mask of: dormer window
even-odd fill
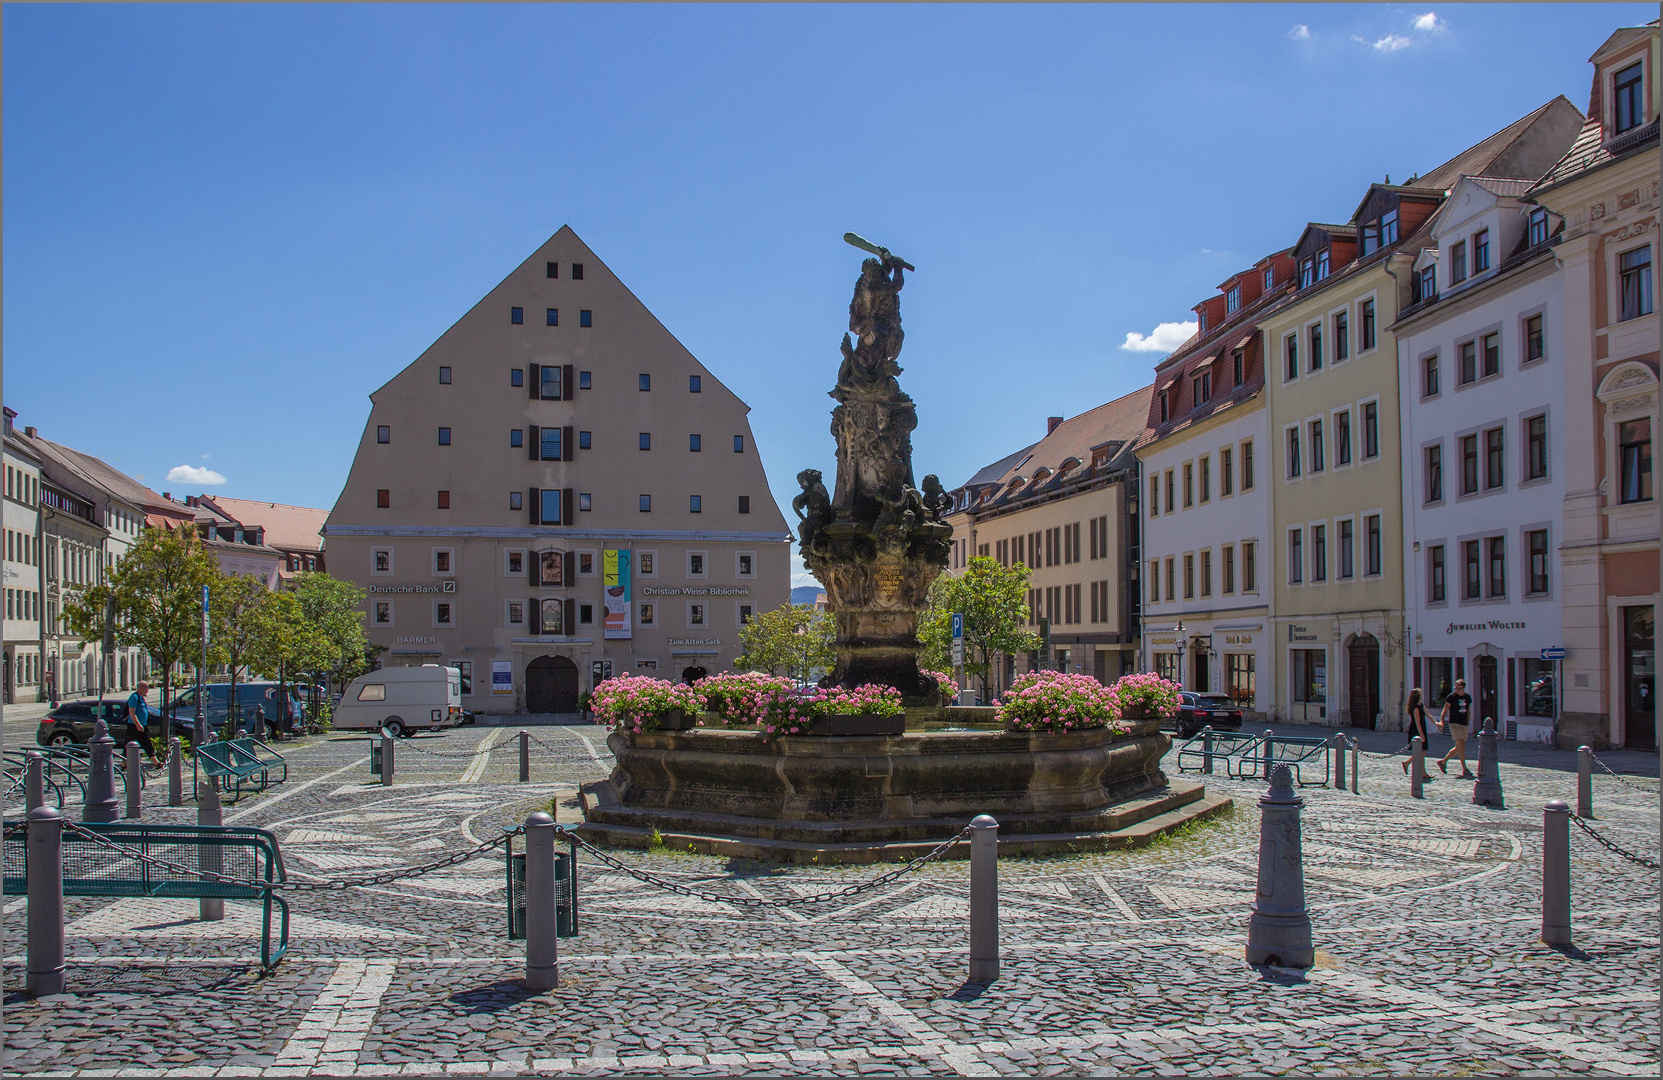
[[[1467,276],[1466,251],[1466,241],[1457,241],[1450,246],[1450,284],[1454,285],[1465,281]]]
[[[1309,287],[1315,280],[1315,257],[1308,257],[1300,261],[1299,268],[1299,285],[1301,289]]]
[[[1399,238],[1398,212],[1393,208],[1380,216],[1364,223],[1361,235],[1361,255],[1366,256],[1373,252],[1396,243]]]
[[[1321,281],[1329,275],[1330,269],[1330,253],[1329,249],[1324,249],[1316,256],[1316,263],[1315,276],[1317,281]]]
[[[1204,310],[1198,313],[1198,332],[1204,334],[1207,329],[1207,318]]]
[[[1239,285],[1229,289],[1226,296],[1227,309],[1227,313],[1233,314],[1240,308],[1240,289]]]
[[[1433,299],[1436,295],[1436,264],[1434,263],[1421,269],[1411,281],[1412,291],[1412,302],[1417,303]]]
[[[1162,390],[1159,395],[1159,406],[1160,420],[1163,424],[1168,421],[1170,417],[1170,400],[1168,390]]]
[[[1473,271],[1475,275],[1488,269],[1490,264],[1490,247],[1488,230],[1484,229],[1474,234],[1472,241],[1473,247]]]
[[[1537,207],[1531,211],[1528,221],[1528,240],[1529,246],[1534,247],[1546,242],[1549,238],[1548,213],[1545,208]]]
[[[1644,116],[1643,97],[1643,62],[1637,62],[1616,74],[1613,81],[1613,134],[1621,134],[1640,125]]]
[[[1267,268],[1264,272],[1264,290],[1268,291],[1272,289],[1274,281],[1274,268]]]
[[[1210,401],[1212,386],[1211,371],[1208,370],[1197,376],[1193,381],[1192,409],[1200,407]]]

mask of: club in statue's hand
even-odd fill
[[[892,253],[889,249],[872,243],[859,235],[852,232],[846,232],[843,239],[851,245],[875,255],[886,261],[892,261],[906,270],[915,272],[916,268]]]

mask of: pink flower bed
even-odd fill
[[[1110,689],[1089,676],[1056,671],[1038,671],[1018,676],[999,702],[997,718],[1015,730],[1062,732],[1106,727],[1120,732],[1119,713]]]
[[[590,693],[590,707],[594,722],[637,732],[658,730],[660,716],[674,710],[697,716],[704,709],[704,700],[692,687],[649,677],[624,674],[601,682]]]

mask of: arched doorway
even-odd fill
[[[536,657],[528,664],[525,672],[526,710],[531,713],[568,713],[577,711],[578,693],[578,671],[574,662],[565,656],[545,656]]]
[[[1354,635],[1348,646],[1350,726],[1373,729],[1380,710],[1380,652],[1378,640],[1369,633]]]
[[[689,685],[700,679],[704,678],[708,673],[704,666],[694,665],[684,669],[681,675],[682,682]]]

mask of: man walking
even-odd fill
[[[141,680],[134,691],[127,700],[126,729],[126,739],[138,741],[150,759],[153,766],[160,767],[162,763],[157,757],[156,750],[147,730],[149,710],[147,699],[149,684]]]
[[[1444,699],[1440,721],[1454,741],[1454,745],[1438,762],[1441,771],[1447,774],[1447,762],[1453,756],[1459,756],[1462,769],[1460,779],[1477,779],[1467,767],[1466,745],[1469,729],[1472,698],[1465,690],[1466,685],[1464,679],[1456,679],[1451,693]]]

